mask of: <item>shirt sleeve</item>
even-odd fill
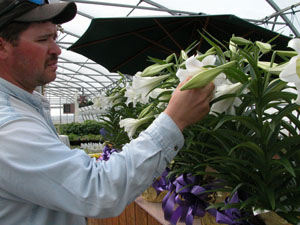
[[[123,147],[123,151],[119,153],[113,153],[108,161],[97,161],[89,156],[83,151],[78,149],[72,150],[62,143],[49,129],[45,123],[34,118],[22,118],[6,124],[0,128],[1,155],[0,160],[0,188],[8,193],[5,197],[42,206],[43,207],[88,217],[110,217],[119,215],[125,207],[143,192],[164,170],[168,164],[182,147],[184,142],[182,134],[172,119],[163,112],[150,126],[135,139]]]

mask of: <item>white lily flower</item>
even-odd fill
[[[94,105],[95,106],[100,108],[101,106],[101,98],[102,97],[98,96],[94,98],[93,97],[92,101]]]
[[[149,92],[157,85],[162,81],[168,77],[170,75],[166,75],[154,77],[143,77],[141,76],[141,72],[138,72],[133,78],[133,80],[132,85],[128,85],[125,92],[124,96],[128,98],[127,99],[126,103],[127,105],[132,102],[135,107],[137,103],[140,103],[145,104],[149,102],[149,98],[150,96]]]
[[[300,40],[299,38],[295,38],[295,39],[290,40],[288,44],[288,47],[292,48],[296,51],[298,55],[291,58],[291,59],[288,64],[284,67],[283,71],[279,74],[279,78],[284,81],[287,82],[291,82],[295,84],[298,94],[298,96],[295,102],[296,104],[300,105]]]
[[[140,93],[144,96],[146,96],[149,92],[151,90],[160,83],[168,77],[169,77],[169,75],[165,75],[152,77],[143,77],[139,75],[141,74],[138,74],[133,77],[132,88]]]
[[[216,87],[217,87],[229,81],[228,80],[227,78],[226,80],[226,75],[223,73],[222,73],[216,77],[213,82],[215,86]]]
[[[98,107],[99,108],[104,110],[108,110],[114,106],[116,104],[120,102],[119,100],[115,100],[120,96],[117,94],[113,94],[115,95],[108,96],[100,95],[97,97],[93,99],[94,106]]]
[[[103,109],[107,108],[109,103],[108,100],[108,98],[104,95],[98,95],[97,97],[93,99],[94,106],[99,107],[97,108]]]
[[[140,119],[128,118],[121,120],[120,120],[119,124],[122,129],[124,126],[125,131],[127,134],[130,140],[131,140],[136,131],[138,127],[147,122],[155,116],[148,116]]]
[[[184,81],[187,77],[192,76],[193,76],[204,70],[208,70],[205,68],[203,68],[203,66],[212,65],[214,65],[216,58],[214,55],[208,55],[201,61],[200,61],[194,56],[189,57],[185,62],[186,69],[181,69],[183,68],[178,69],[176,76],[179,78],[180,82]]]
[[[242,102],[239,98],[233,97],[231,98],[227,98],[223,100],[217,102],[212,105],[211,110],[212,114],[214,112],[221,113],[225,112],[227,114],[234,115],[235,113],[234,106],[239,106]],[[226,80],[226,83],[224,83],[216,87],[215,98],[217,98],[223,95],[236,93],[242,87],[242,83],[236,83],[232,84],[229,80]]]
[[[125,104],[128,106],[128,104],[132,102],[134,107],[135,107],[137,103],[141,103],[144,104],[148,103],[148,99],[147,98],[143,98],[141,94],[142,93],[139,93],[132,88],[132,85],[128,85],[126,88],[125,94],[124,95],[127,99]]]

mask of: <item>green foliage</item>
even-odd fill
[[[87,120],[81,123],[75,122],[73,122],[68,124],[64,124],[60,125],[58,129],[59,129],[60,133],[65,135],[74,134],[81,136],[85,135],[86,134],[93,134],[98,135],[101,127],[101,123],[93,120]]]
[[[270,74],[258,66],[258,62],[262,54],[258,46],[244,39],[234,38],[238,52],[234,54],[223,54],[217,44],[210,40],[209,41],[218,53],[219,62],[237,61],[237,67],[225,69],[226,76],[234,83],[241,82],[244,90],[248,90],[247,95],[241,91],[235,95],[243,102],[235,107],[236,115],[223,114],[209,114],[200,122],[185,130],[186,143],[184,148],[175,159],[172,168],[172,174],[179,175],[185,173],[190,173],[221,180],[224,186],[233,193],[237,190],[247,197],[238,205],[239,208],[250,212],[254,209],[265,209],[275,211],[290,222],[299,221],[300,191],[300,140],[299,131],[300,127],[299,116],[299,106],[291,102],[296,96],[288,90],[289,86],[284,82],[277,79],[279,77]],[[214,100],[212,104],[233,96],[227,95]],[[205,172],[206,168],[213,168],[209,172]]]
[[[225,44],[217,40],[209,34],[201,34],[202,38],[213,47],[206,52],[198,55],[197,59],[201,61],[208,56],[216,53],[216,64],[207,66],[186,83],[187,89],[205,85],[222,72],[226,75],[226,82],[233,84],[239,84],[239,90],[233,93],[228,93],[220,95],[211,102],[212,107],[227,100],[238,99],[240,103],[232,107],[234,112],[228,111],[210,113],[201,121],[189,127],[184,130],[185,146],[178,154],[171,165],[171,171],[169,175],[177,177],[183,174],[190,174],[203,177],[201,185],[205,186],[216,180],[224,186],[213,191],[220,192],[239,193],[241,202],[237,204],[224,206],[224,203],[217,203],[210,206],[222,209],[229,207],[236,207],[252,215],[254,209],[272,210],[292,223],[299,221],[300,193],[300,141],[299,132],[300,128],[299,113],[299,106],[292,102],[297,96],[290,90],[294,88],[277,78],[285,63],[295,54],[271,49],[271,39],[268,44],[260,42],[252,42],[240,37],[234,37]],[[126,84],[122,75],[117,87],[107,91],[107,96],[119,93],[117,104],[104,114],[98,115],[101,120],[101,127],[107,130],[107,135],[103,138],[119,147],[129,141],[126,132],[118,126],[121,119],[141,117],[149,112],[157,115],[164,110],[168,101],[162,97],[170,97],[172,91],[166,91],[156,97],[150,98],[147,104],[138,102],[134,107],[132,103],[125,105],[126,99],[124,95]],[[180,56],[172,54],[164,60],[153,58],[149,58],[155,65],[145,69],[148,78],[168,75],[164,81],[156,85],[148,94],[158,88],[173,89],[178,85],[179,81],[176,74],[179,69],[187,69],[186,61],[190,50],[196,47],[196,42],[186,50],[181,52]],[[151,120],[137,129],[135,137],[149,125]],[[272,60],[266,63],[259,62],[264,57]]]

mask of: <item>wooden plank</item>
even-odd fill
[[[135,225],[136,223],[135,212],[135,208],[136,204],[134,202],[132,203],[126,207],[125,213],[126,215],[126,225]]]
[[[87,223],[87,225],[104,225],[102,221],[102,219],[100,219],[88,218]]]
[[[112,225],[119,225],[119,217],[114,217],[110,220],[112,220]]]
[[[126,207],[126,208],[120,216],[113,218],[103,219],[99,219],[89,218],[87,224],[88,225],[170,225],[170,222],[164,220],[163,212],[161,207],[161,203],[154,203],[146,201],[141,197],[139,197],[132,203]],[[201,222],[199,218],[195,218],[193,225],[201,225]],[[176,225],[184,225],[185,223],[180,222]]]
[[[148,222],[148,213],[142,208],[138,205],[136,205],[135,207],[136,211],[135,209],[136,219],[136,225],[148,225],[147,220]]]
[[[147,225],[163,225],[160,223],[154,218],[149,214],[148,213],[148,218],[146,219],[148,219],[147,223],[149,224]]]
[[[104,224],[102,225],[113,225],[112,218],[108,218],[104,219]]]
[[[119,220],[119,225],[127,225],[126,220],[126,208],[118,218]]]

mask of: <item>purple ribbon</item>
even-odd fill
[[[216,216],[216,222],[230,225],[242,225],[244,222],[240,220],[242,216],[241,217],[241,212],[236,208],[230,208],[223,211],[216,211],[215,218]],[[225,205],[235,203],[239,203],[240,199],[239,201],[238,193],[236,191],[230,200],[230,198],[228,196],[225,200]]]
[[[169,190],[169,184],[170,182],[166,179],[168,178],[166,178],[170,170],[171,169],[167,168],[166,169],[161,176],[152,183],[152,187],[156,190],[157,196],[163,191]]]
[[[208,205],[208,202],[206,200],[209,194],[204,192],[208,190],[207,189],[196,184],[198,183],[199,177],[196,177],[189,174],[183,174],[177,178],[174,182],[169,183],[169,191],[163,200],[162,205],[165,219],[174,225],[179,221],[185,221],[187,225],[192,225],[194,217],[195,216],[203,217],[205,214],[205,209]]]
[[[113,148],[111,148],[107,145],[106,145],[103,150],[102,159],[103,160],[107,161],[110,157],[113,152],[117,152],[117,150]]]
[[[192,225],[195,216],[203,217],[207,211],[208,212],[215,217],[217,223],[232,225],[253,225],[247,221],[242,220],[242,213],[236,208],[229,208],[222,211],[213,208],[205,210],[209,205],[209,193],[207,191],[222,187],[222,182],[218,181],[211,184],[207,184],[203,187],[198,185],[200,177],[189,174],[184,174],[172,181],[165,179],[169,172],[169,169],[165,170],[160,179],[159,179],[152,184],[158,194],[162,191],[168,190],[168,192],[164,198],[162,204],[165,219],[171,223],[171,225],[176,225],[178,221],[182,222],[185,221],[187,225]],[[231,198],[227,197],[225,200],[225,205],[236,203],[240,202],[237,191]]]

